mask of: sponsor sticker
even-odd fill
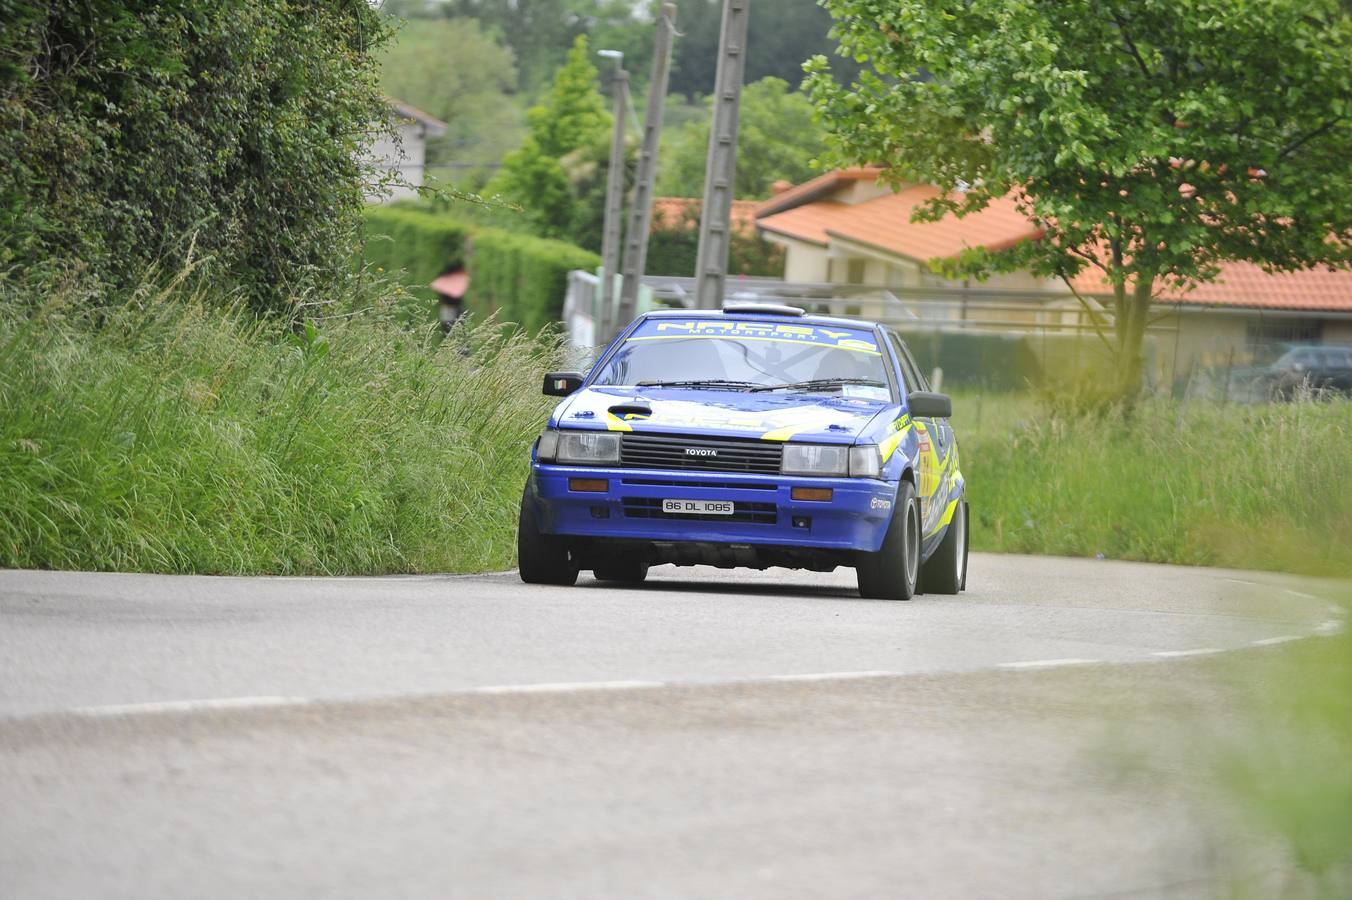
[[[880,356],[880,350],[872,334],[868,330],[811,325],[710,319],[680,319],[656,318],[645,321],[628,340],[647,340],[709,338],[734,338],[746,340],[766,340],[831,347]]]

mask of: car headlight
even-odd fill
[[[849,474],[853,477],[880,478],[882,467],[881,451],[877,445],[862,445],[850,447]]]
[[[546,431],[541,437],[537,458],[541,461],[570,465],[595,465],[620,462],[620,444],[619,435],[605,432],[571,431]]]
[[[848,475],[849,447],[844,445],[825,445],[788,443],[784,447],[781,465],[782,474],[799,475],[843,476]]]
[[[877,478],[881,471],[881,458],[877,445],[849,446],[787,443],[784,447],[781,465],[781,473],[790,475],[843,476]]]

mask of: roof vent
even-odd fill
[[[727,302],[722,309],[724,313],[742,314],[746,313],[791,316],[799,317],[805,315],[805,309],[798,307],[770,303],[748,302]]]

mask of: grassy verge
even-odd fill
[[[548,367],[554,346],[482,327],[440,343],[433,331],[401,331],[379,316],[329,321],[298,335],[179,288],[90,315],[57,300],[38,308],[19,297],[0,306],[0,566],[200,573],[357,573],[482,570],[513,565],[515,519],[530,446],[548,407],[539,393],[539,373]]]
[[[1114,415],[1069,417],[1051,413],[1030,397],[966,395],[955,398],[955,419],[974,516],[973,547],[985,550],[1115,558],[1200,565],[1221,565],[1337,575],[1352,571],[1352,401],[1255,406],[1148,401],[1129,419]]]

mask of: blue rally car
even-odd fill
[[[948,396],[932,392],[903,341],[886,326],[848,319],[808,315],[794,307],[752,304],[711,311],[659,311],[639,317],[607,348],[589,374],[553,372],[545,376],[544,394],[563,397],[535,446],[522,504],[518,534],[519,570],[525,583],[572,584],[584,568],[602,580],[641,583],[653,564],[804,568],[823,572],[842,566],[856,568],[861,596],[904,601],[919,592],[954,594],[965,588],[969,521]]]

